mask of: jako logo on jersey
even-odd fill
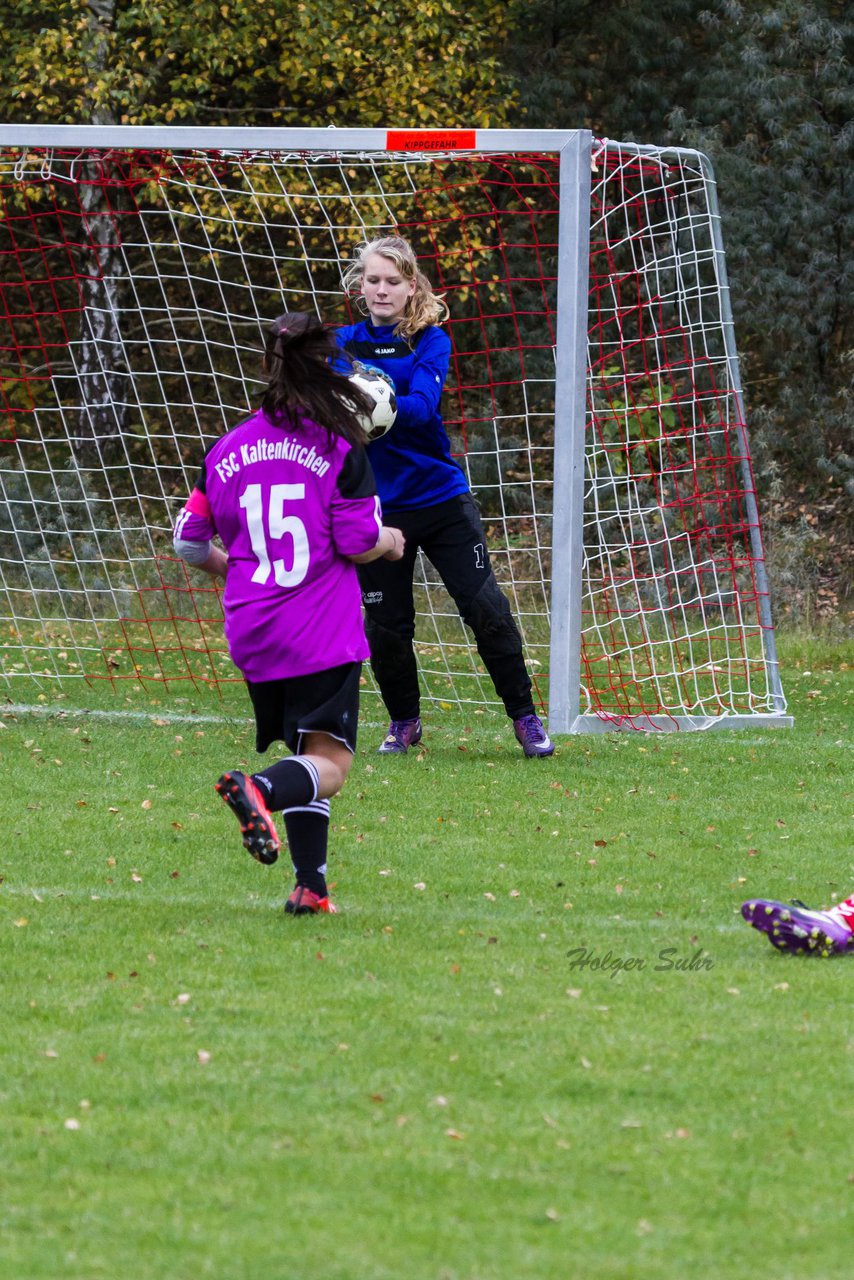
[[[396,354],[396,348],[377,348],[374,352],[375,356],[388,356]]]

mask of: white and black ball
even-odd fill
[[[395,391],[390,379],[378,370],[364,365],[358,365],[349,376],[349,380],[357,386],[374,403],[370,416],[360,414],[360,421],[370,441],[381,438],[390,430],[396,420],[397,406]]]

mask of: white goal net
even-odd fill
[[[409,138],[335,135],[335,148],[302,145],[279,130],[280,147],[211,136],[190,146],[166,145],[167,131],[112,130],[111,146],[97,144],[97,130],[0,128],[0,673],[9,688],[18,677],[179,687],[237,680],[224,645],[219,587],[174,558],[170,531],[206,448],[259,402],[263,325],[285,309],[309,309],[331,323],[353,319],[341,275],[359,240],[393,232],[410,238],[426,273],[449,305],[452,360],[442,408],[454,451],[477,496],[497,573],[520,625],[541,710],[557,710],[555,729],[669,728],[786,720],[774,652],[771,616],[711,172],[702,155],[593,142],[591,188],[568,193],[560,152],[569,135],[449,135],[411,151]],[[497,706],[497,698],[450,600],[426,560],[419,566],[417,651],[426,696],[448,705]],[[585,305],[566,315],[566,273]]]

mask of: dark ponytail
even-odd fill
[[[337,435],[356,445],[365,445],[366,435],[359,418],[360,413],[370,414],[372,405],[368,397],[333,366],[333,362],[349,361],[350,357],[337,346],[333,330],[314,316],[299,312],[286,312],[268,326],[264,362],[269,384],[262,400],[262,408],[269,419],[280,426],[298,428],[302,416],[326,428],[328,447]]]

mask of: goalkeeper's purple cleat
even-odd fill
[[[810,910],[797,900],[789,904],[775,901],[758,899],[743,903],[741,909],[744,919],[760,932],[765,933],[773,946],[792,953],[810,953],[825,957],[844,952],[850,948],[854,934],[830,912]]]
[[[410,746],[415,746],[422,738],[422,727],[420,718],[401,720],[391,720],[387,735],[377,750],[379,754],[403,754],[407,752]]]
[[[552,756],[555,748],[539,718],[535,713],[513,720],[515,735],[527,758]]]

